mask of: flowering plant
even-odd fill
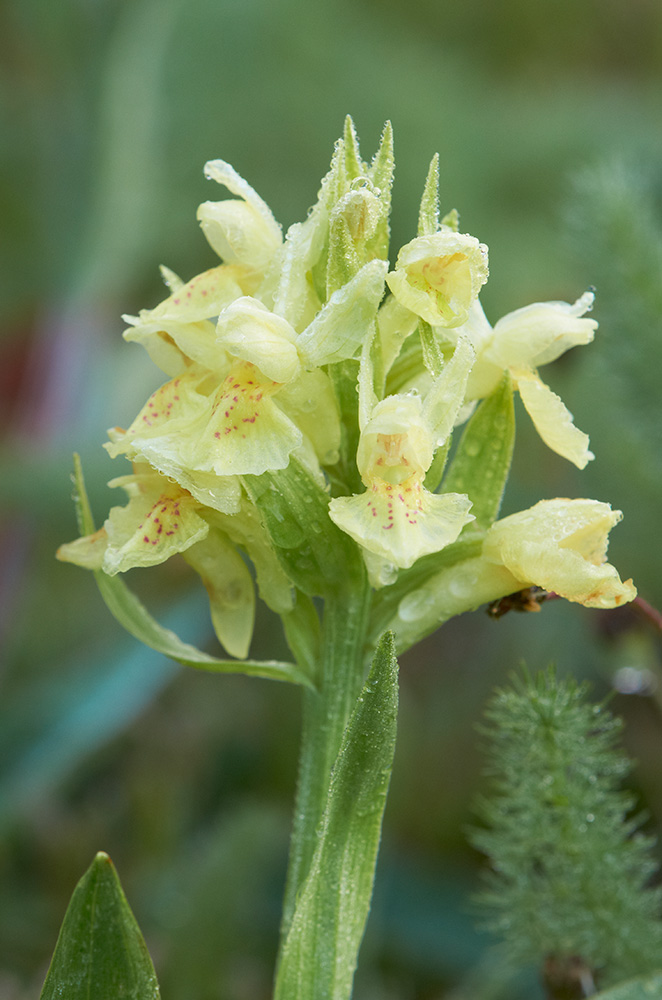
[[[140,342],[166,377],[127,429],[112,428],[106,450],[130,459],[134,471],[111,481],[125,490],[129,502],[112,509],[101,530],[94,530],[79,464],[76,475],[81,537],[59,548],[59,558],[94,571],[109,608],[136,637],[184,663],[219,672],[238,671],[302,684],[305,693],[301,761],[275,989],[276,998],[348,997],[367,914],[395,739],[397,656],[451,617],[534,585],[590,607],[613,607],[633,599],[637,591],[606,561],[607,533],[622,515],[593,500],[543,500],[527,511],[497,520],[514,444],[513,392],[517,389],[545,444],[581,468],[593,457],[564,404],[539,378],[537,368],[594,337],[590,291],[571,303],[530,304],[489,325],[478,296],[488,277],[488,247],[460,230],[456,211],[439,218],[437,158],[430,165],[421,202],[417,235],[389,261],[389,220],[394,163],[390,125],[370,166],[362,160],[352,121],[348,118],[317,199],[306,220],[283,232],[265,202],[228,164],[215,159],[204,173],[234,197],[202,204],[197,213],[205,237],[222,262],[187,281],[162,268],[169,295],[156,307],[126,318],[125,340]],[[214,631],[231,660],[190,647],[156,622],[118,576],[130,568],[154,565],[181,553],[207,588]],[[256,590],[282,621],[293,662],[249,660]]]

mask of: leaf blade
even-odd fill
[[[303,885],[283,952],[276,981],[275,1000],[308,1000],[311,996],[331,1000],[349,1000],[360,945],[369,909],[383,815],[390,778],[396,735],[398,694],[395,648],[392,633],[385,633],[377,647],[371,670],[347,727],[331,778],[327,805],[318,843],[307,878]]]
[[[155,972],[142,935],[124,894],[114,867],[107,854],[100,851],[75,889],[66,912],[51,964],[41,994],[41,1000],[91,1000],[116,1000],[121,997],[131,1000],[159,1000],[160,994]]]
[[[465,428],[456,453],[442,482],[442,492],[466,493],[473,502],[472,512],[477,520],[472,528],[486,529],[497,518],[510,467],[513,452],[515,435],[515,420],[512,389],[510,379],[507,374],[498,387],[482,401]]]

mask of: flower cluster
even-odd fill
[[[253,566],[260,595],[277,614],[288,615],[301,592],[324,596],[325,587],[342,587],[342,561],[324,554],[350,544],[363,561],[375,590],[397,592],[399,604],[388,625],[419,638],[410,612],[422,587],[427,595],[425,628],[444,617],[449,574],[456,573],[454,613],[534,583],[590,606],[611,607],[635,597],[634,587],[605,562],[608,530],[620,516],[604,504],[586,500],[547,501],[501,521],[495,520],[512,453],[505,438],[515,388],[546,445],[582,469],[593,456],[563,403],[539,377],[537,368],[592,340],[597,324],[587,316],[593,297],[588,291],[576,301],[530,304],[489,325],[478,296],[488,277],[488,249],[473,236],[460,233],[454,211],[439,222],[436,158],[431,165],[421,204],[417,236],[399,250],[391,269],[388,262],[390,198],[394,166],[390,125],[370,166],[362,161],[350,119],[306,221],[292,225],[284,236],[265,201],[221,159],[206,164],[205,174],[233,196],[201,205],[197,215],[205,237],[222,262],[186,282],[162,268],[169,295],[154,308],[126,318],[125,340],[139,342],[167,377],[126,429],[112,428],[106,449],[133,462],[133,472],[112,481],[128,493],[128,505],[113,508],[102,530],[60,547],[59,558],[112,576],[134,567],[155,565],[180,552],[202,578],[209,593],[215,630],[221,643],[234,657],[246,657],[253,629],[254,585],[245,556]],[[503,439],[499,461],[485,459],[483,444]],[[469,420],[465,433],[446,468],[453,431]],[[322,506],[324,520],[305,517],[305,502]],[[283,501],[294,481],[302,504]]]

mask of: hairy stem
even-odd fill
[[[308,871],[316,843],[318,829],[326,804],[331,774],[346,726],[364,680],[364,650],[370,595],[366,580],[363,576],[342,593],[327,598],[322,624],[321,666],[319,691],[304,691],[302,734],[298,782],[281,929],[281,952],[293,917],[297,896]]]

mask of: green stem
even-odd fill
[[[369,608],[370,590],[363,575],[360,580],[341,594],[331,596],[326,600],[322,624],[320,689],[304,691],[303,717],[299,773],[281,930],[281,953],[292,919],[299,891],[306,877],[317,841],[317,833],[327,799],[331,774],[346,726],[364,681],[364,651]]]

